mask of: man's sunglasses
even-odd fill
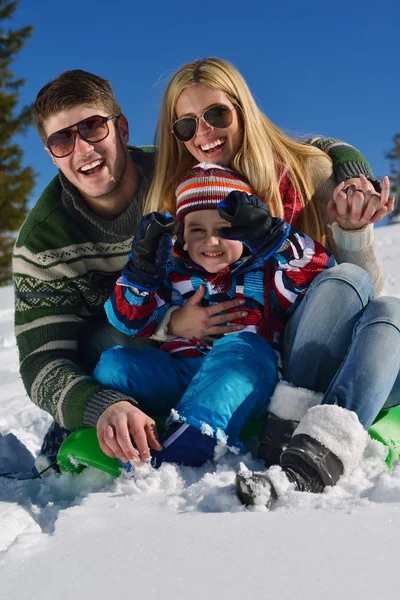
[[[118,117],[121,115],[112,115],[106,117],[95,115],[54,133],[49,136],[46,143],[49,150],[54,157],[59,158],[65,157],[69,155],[74,151],[76,136],[78,133],[84,141],[91,143],[99,142],[105,139],[109,133],[108,121]]]
[[[178,141],[187,142],[191,140],[196,134],[198,127],[199,119],[201,119],[208,125],[214,128],[227,128],[232,124],[233,118],[233,111],[235,107],[231,108],[222,104],[217,104],[206,109],[200,117],[192,116],[183,117],[175,121],[172,126],[172,132]]]

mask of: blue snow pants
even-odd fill
[[[138,401],[140,409],[151,417],[166,415],[174,408],[179,415],[179,421],[187,423],[200,430],[205,424],[216,439],[221,434],[228,436],[230,444],[240,446],[239,437],[243,428],[250,419],[260,417],[266,410],[278,379],[277,356],[270,344],[257,334],[248,332],[241,332],[226,335],[215,342],[211,351],[204,356],[175,358],[169,354],[153,348],[136,349],[117,346],[106,351],[102,354],[93,374],[95,380],[106,386],[124,393]]]

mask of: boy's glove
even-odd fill
[[[240,241],[247,246],[253,256],[260,256],[266,259],[279,249],[290,233],[290,224],[279,218],[272,217],[267,206],[261,202],[257,196],[238,191],[232,191],[226,198],[218,203],[218,212],[223,219],[229,222],[233,226],[220,229],[219,233],[222,238]]]
[[[153,212],[141,218],[139,226],[132,241],[131,251],[128,262],[122,272],[122,277],[125,283],[141,290],[150,291],[158,288],[165,276],[166,272],[166,267],[171,254],[172,246],[172,236],[175,226],[175,220],[171,215],[158,212]]]

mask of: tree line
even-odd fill
[[[16,30],[4,29],[1,25],[11,19],[18,5],[18,1],[0,0],[0,285],[5,285],[11,281],[11,256],[16,232],[21,226],[26,216],[29,198],[35,183],[35,175],[33,169],[22,165],[23,153],[19,146],[15,141],[15,136],[25,133],[32,121],[32,108],[28,106],[18,109],[19,92],[26,80],[14,78],[10,66],[15,57],[32,35],[33,28],[29,25]]]
[[[35,174],[31,166],[22,166],[23,152],[15,140],[15,136],[25,133],[32,122],[32,106],[18,108],[19,94],[21,87],[25,84],[25,79],[16,79],[10,69],[10,65],[31,36],[33,31],[33,26],[26,26],[16,30],[6,29],[1,25],[10,21],[18,5],[19,0],[0,0],[0,285],[5,285],[11,283],[11,256],[16,234],[27,215],[29,199],[35,184]],[[395,134],[391,150],[385,155],[390,162],[391,191],[395,195],[400,196],[400,132]],[[398,201],[394,211],[390,217],[392,220],[400,218],[400,205]]]

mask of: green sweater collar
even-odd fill
[[[153,161],[146,160],[146,154],[140,150],[136,149],[130,149],[130,155],[136,166],[139,172],[140,177],[140,181],[138,189],[129,206],[123,213],[114,219],[108,220],[101,218],[89,208],[76,187],[72,185],[66,177],[59,171],[59,176],[62,188],[61,201],[65,208],[75,219],[78,218],[87,230],[93,233],[98,241],[109,242],[117,242],[132,237],[142,215],[145,197],[151,177],[150,167],[149,163]],[[151,157],[147,153],[147,159]]]

